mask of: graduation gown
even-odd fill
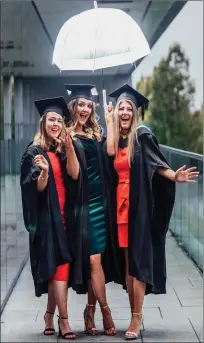
[[[80,164],[81,179],[80,180],[80,194],[77,199],[77,203],[75,215],[76,215],[76,227],[74,241],[76,242],[75,247],[74,259],[72,265],[77,265],[81,267],[74,267],[77,274],[74,278],[75,282],[72,282],[73,289],[78,293],[86,293],[88,290],[88,281],[91,277],[90,272],[90,240],[89,217],[89,205],[88,176],[86,159],[84,149],[80,139],[76,137],[73,141],[73,143],[78,160]],[[102,255],[102,263],[106,281],[108,282],[120,279],[120,273],[119,268],[117,265],[117,248],[115,244],[116,238],[116,230],[117,228],[115,219],[110,210],[110,203],[112,198],[108,188],[109,187],[107,177],[107,173],[105,167],[105,161],[107,157],[107,152],[103,148],[105,140],[104,136],[100,142],[96,142],[99,167],[100,171],[100,178],[102,186],[103,204],[104,205],[106,229],[106,244],[104,253]]]
[[[65,152],[58,154],[60,159],[63,175],[64,183],[67,190],[65,209],[66,217],[66,230],[64,230],[64,226],[61,215],[57,192],[51,165],[47,154],[39,146],[35,146],[31,143],[22,157],[21,164],[21,172],[20,181],[22,200],[23,214],[25,226],[29,233],[30,253],[31,270],[34,282],[36,296],[40,296],[44,293],[48,293],[48,280],[56,273],[56,267],[65,263],[71,262],[74,248],[73,244],[74,217],[73,215],[74,211],[75,199],[78,195],[79,183],[73,180],[68,175],[66,171],[66,157]],[[49,164],[49,177],[47,186],[43,192],[37,192],[37,180],[41,170],[34,164],[34,157],[38,154],[44,155]]]
[[[156,137],[149,128],[141,125],[138,130],[138,142],[135,143],[134,156],[130,170],[130,186],[129,203],[128,226],[128,244],[129,266],[129,274],[139,280],[146,283],[146,294],[151,293],[159,294],[166,293],[166,266],[165,247],[166,235],[175,200],[175,183],[160,175],[155,171],[159,168],[170,168],[168,163],[161,152]],[[117,174],[109,160],[108,165],[108,172],[112,187],[112,204],[116,204]],[[126,289],[125,280],[125,269],[124,256],[122,250],[118,248],[118,265],[120,266],[120,281]],[[114,205],[111,211],[116,213],[116,205]],[[118,247],[118,240],[114,243]]]

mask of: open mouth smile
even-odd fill
[[[80,118],[83,120],[87,119],[88,115],[89,114],[80,114]]]
[[[128,118],[121,118],[121,122],[124,123],[122,122],[126,123],[130,120],[129,116]]]

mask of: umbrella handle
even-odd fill
[[[106,95],[106,89],[102,89],[103,103],[104,110],[107,106],[107,102]]]

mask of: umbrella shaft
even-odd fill
[[[104,89],[102,89],[103,103],[103,105],[104,109],[105,109],[107,105],[106,96],[106,90]]]

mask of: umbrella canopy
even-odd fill
[[[53,55],[53,62],[61,71],[66,70],[94,70],[132,63],[150,53],[150,48],[142,31],[138,25],[131,17],[121,10],[108,8],[96,8],[81,13],[68,20],[61,28],[57,37]]]

